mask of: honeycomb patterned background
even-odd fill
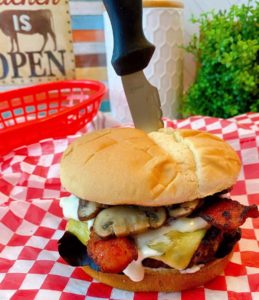
[[[183,57],[183,49],[179,46],[183,46],[183,10],[174,8],[145,8],[143,15],[143,21],[145,25],[144,29],[146,37],[157,47],[152,58],[148,66],[145,71],[147,77],[153,85],[157,87],[159,91],[163,114],[165,117],[174,118],[178,116],[178,107],[181,95],[182,95]]]

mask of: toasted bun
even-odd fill
[[[153,291],[160,292],[174,292],[189,289],[200,286],[209,281],[213,279],[217,276],[222,273],[226,266],[229,260],[230,256],[229,255],[221,259],[216,260],[208,264],[203,267],[198,271],[194,273],[181,273],[175,270],[171,269],[155,269],[145,268],[145,275],[143,280],[139,282],[134,282],[130,280],[127,276],[119,274],[111,274],[94,271],[94,270],[87,266],[82,268],[86,273],[100,282],[104,283],[115,288],[132,291],[144,291],[149,292]]]
[[[234,150],[223,140],[209,133],[193,130],[180,130],[164,129],[148,134],[140,130],[132,128],[116,128],[97,131],[83,136],[72,143],[64,153],[61,162],[61,183],[71,193],[83,199],[110,205],[127,204],[149,206],[159,206],[180,203],[214,194],[231,187],[235,182],[240,170],[240,161]]]

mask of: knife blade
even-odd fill
[[[135,127],[143,130],[147,132],[153,131],[163,127],[161,105],[157,88],[149,83],[144,74],[143,69],[149,64],[155,48],[145,37],[142,26],[142,0],[103,0],[104,5],[110,18],[113,33],[114,43],[112,58],[111,62],[117,75],[121,76],[123,87]]]

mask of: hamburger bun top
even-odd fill
[[[229,188],[235,183],[240,171],[241,163],[235,151],[223,140],[209,133],[190,129],[176,130],[163,128],[158,131],[149,133],[133,128],[112,128],[89,133],[72,142],[63,155],[60,168],[62,185],[70,192],[80,198],[87,200],[110,205],[126,204],[148,206],[160,206],[180,203],[211,195]]]

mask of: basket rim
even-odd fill
[[[20,92],[35,89],[40,90],[47,87],[55,87],[65,85],[69,85],[68,87],[75,85],[85,86],[89,88],[89,85],[93,87],[94,86],[99,87],[98,93],[100,93],[100,95],[105,92],[107,88],[106,88],[105,84],[100,81],[94,80],[62,80],[60,81],[56,81],[41,83],[33,85],[25,86],[20,87],[5,91],[0,91],[0,96],[5,95],[9,96],[14,95],[14,97],[18,90]]]
[[[85,107],[86,103],[92,104],[99,98],[101,102],[103,96],[107,90],[107,88],[104,83],[96,80],[63,80],[61,81],[42,83],[35,85],[23,87],[16,89],[5,91],[0,92],[0,97],[4,95],[8,97],[15,97],[18,90],[20,94],[21,92],[33,90],[35,95],[38,92],[47,92],[49,88],[58,89],[64,86],[64,88],[73,88],[78,87],[83,88],[83,87],[92,89],[96,91],[96,93],[92,95],[87,99],[70,107],[65,108],[61,111],[57,112],[52,115],[37,119],[30,120],[11,126],[0,129],[0,135],[10,133],[21,127],[25,127],[30,124],[30,125],[43,122],[50,121],[56,118],[64,115],[73,113],[73,112]]]

